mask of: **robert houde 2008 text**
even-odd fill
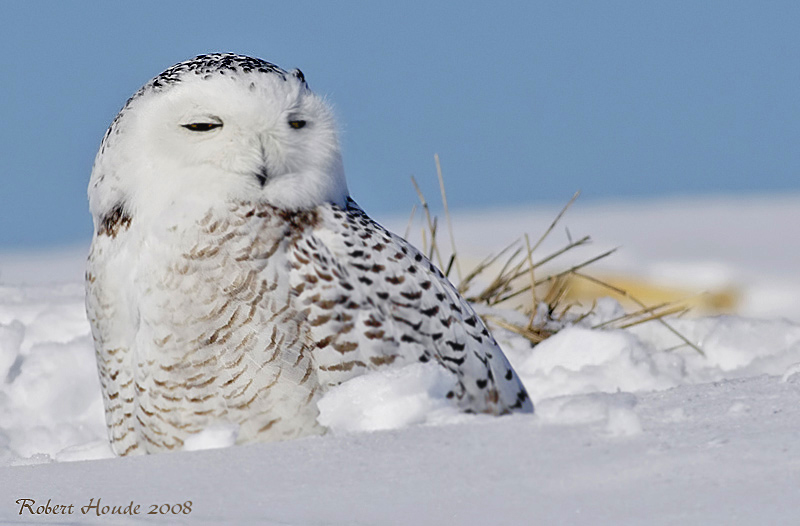
[[[94,515],[98,516],[111,515],[140,515],[144,514],[155,515],[171,515],[190,514],[192,510],[192,501],[188,500],[182,503],[167,503],[140,505],[131,501],[127,504],[120,505],[116,504],[107,505],[102,503],[101,498],[90,498],[88,504],[76,509],[74,504],[62,504],[52,503],[50,498],[46,503],[37,505],[35,499],[25,498],[15,500],[19,507],[19,515],[27,514],[36,515],[72,515],[78,512],[83,515]]]

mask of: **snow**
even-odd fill
[[[455,386],[455,381],[450,374],[435,362],[411,364],[407,366],[381,371],[355,378],[330,390],[318,404],[320,411],[318,421],[330,429],[333,433],[397,429],[416,424],[452,421],[457,421],[462,415],[445,397]]]
[[[768,375],[638,394],[582,395],[571,404],[577,407],[594,405],[638,414],[643,432],[629,435],[612,432],[631,427],[614,423],[614,417],[588,421],[550,423],[541,418],[519,416],[442,426],[413,426],[399,430],[316,437],[295,441],[145,457],[0,469],[1,520],[6,523],[43,523],[44,517],[17,514],[16,499],[27,498],[75,505],[77,514],[63,518],[73,524],[165,524],[326,524],[330,525],[375,524],[566,524],[585,525],[608,524],[795,524],[798,514],[796,503],[800,492],[800,443],[795,439],[800,415],[799,388]],[[193,502],[189,516],[152,517],[148,515],[117,521],[79,513],[78,508],[99,497],[103,503],[125,505],[133,501],[145,511],[153,504]],[[747,409],[730,413],[737,404]]]
[[[0,523],[139,524],[152,521],[171,524],[639,524],[711,523],[715,524],[792,523],[800,518],[796,505],[800,490],[800,444],[796,439],[800,413],[800,282],[795,269],[800,249],[786,240],[800,240],[800,198],[785,197],[654,203],[579,206],[566,217],[571,233],[590,233],[598,240],[591,253],[622,243],[620,255],[602,265],[670,283],[704,287],[732,284],[745,291],[739,315],[680,318],[671,324],[704,351],[704,356],[685,346],[661,324],[651,322],[626,329],[602,330],[590,328],[618,316],[622,307],[610,299],[602,300],[592,315],[535,346],[502,328],[494,332],[536,404],[536,414],[497,418],[459,413],[446,398],[450,379],[436,364],[415,364],[358,377],[331,390],[320,402],[320,421],[331,430],[327,435],[282,443],[234,447],[237,429],[216,427],[196,436],[185,452],[134,458],[114,458],[107,443],[91,338],[84,312],[81,278],[85,247],[0,255]],[[509,242],[496,234],[523,227],[534,235],[547,227],[555,212],[512,210],[453,217],[457,240],[476,258]],[[22,508],[17,499],[34,499],[31,507],[73,504],[73,514],[43,517]],[[140,505],[139,515],[97,516],[95,509],[80,510],[100,498],[104,507]],[[495,315],[511,318],[517,314],[495,310]],[[387,223],[401,233],[406,225]],[[157,517],[146,515],[155,504]]]
[[[227,426],[218,426],[207,428],[199,433],[188,438],[185,442],[183,450],[187,451],[194,451],[230,447],[235,445],[239,430],[238,425],[229,425]]]

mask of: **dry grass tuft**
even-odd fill
[[[440,267],[449,279],[454,267],[458,275],[457,289],[471,303],[493,307],[508,307],[523,311],[527,318],[527,323],[515,323],[497,315],[483,315],[484,319],[491,324],[524,337],[536,345],[565,327],[583,322],[595,312],[596,302],[588,306],[566,299],[570,284],[578,280],[585,280],[626,298],[640,308],[616,318],[594,325],[592,329],[623,329],[650,322],[658,322],[684,342],[677,347],[689,346],[702,355],[704,351],[669,324],[669,318],[682,316],[689,310],[684,300],[648,306],[627,291],[584,273],[586,268],[614,253],[617,249],[609,250],[553,273],[544,272],[543,267],[552,263],[575,249],[591,242],[590,235],[573,240],[567,230],[567,244],[541,257],[537,252],[568,210],[580,195],[577,191],[535,243],[531,245],[527,234],[513,242],[495,255],[489,255],[465,274],[461,271],[461,263],[455,243],[439,157],[435,154],[435,160],[441,195],[451,246],[450,255],[445,266],[438,242],[438,218],[432,215],[427,201],[415,179],[411,178],[425,215],[425,225],[422,230],[423,252]],[[417,209],[414,205],[406,232],[407,238]],[[526,294],[530,295],[530,301],[517,301]]]

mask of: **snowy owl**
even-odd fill
[[[88,317],[92,327],[109,435],[115,453],[122,455],[182,449],[186,440],[206,429],[233,425],[237,443],[280,440],[325,432],[317,420],[317,401],[330,387],[374,369],[420,362],[434,362],[452,373],[453,387],[447,396],[467,412],[501,414],[534,410],[525,388],[480,318],[434,265],[422,253],[369,218],[349,196],[331,108],[310,90],[300,70],[287,71],[259,59],[231,54],[209,54],[175,65],[150,81],[129,99],[105,134],[94,164],[88,191],[94,234],[86,272]]]

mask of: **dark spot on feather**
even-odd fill
[[[293,230],[301,231],[308,227],[314,228],[319,222],[319,217],[316,210],[292,210],[276,209],[277,215],[282,219],[290,224]]]
[[[431,317],[438,313],[439,311],[439,307],[435,305],[427,309],[421,309],[420,313],[421,312],[424,315]]]
[[[407,325],[413,329],[415,331],[419,331],[420,328],[422,324],[422,321],[419,322],[415,324],[408,320],[400,316],[394,315],[392,317],[394,320]]]
[[[465,359],[465,357],[456,358],[448,356],[444,356],[441,360],[451,362],[458,366],[460,366],[464,363]]]
[[[114,239],[121,230],[126,230],[130,227],[132,220],[125,210],[123,203],[117,203],[101,220],[97,234],[100,235],[106,235]]]
[[[523,390],[520,390],[517,394],[517,401],[510,407],[513,409],[522,408],[523,404],[528,397],[527,393]]]
[[[454,351],[463,351],[465,348],[465,344],[463,343],[454,342],[450,341],[446,341],[446,345],[450,346]]]
[[[328,346],[331,343],[335,336],[333,335],[329,335],[316,343],[317,348],[324,348]]]
[[[357,349],[358,346],[357,343],[351,342],[340,342],[333,345],[335,350],[343,354]]]
[[[336,306],[338,302],[334,300],[320,300],[322,301],[315,302],[318,307],[325,310],[329,310]]]
[[[378,366],[386,364],[391,364],[397,359],[398,355],[390,355],[386,356],[376,356],[370,357],[370,361],[375,365]]]
[[[411,300],[415,300],[420,299],[422,293],[418,291],[416,292],[401,292],[400,295],[407,299]]]

